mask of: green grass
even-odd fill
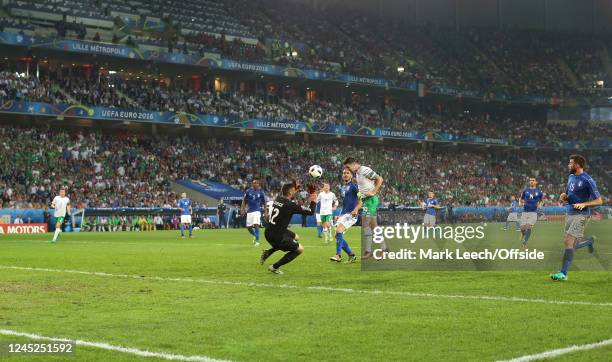
[[[257,263],[261,248],[252,247],[247,230],[197,231],[194,238],[181,240],[175,232],[65,233],[58,244],[49,244],[50,235],[8,235],[0,237],[0,266],[11,266],[110,273],[142,277],[99,276],[87,274],[0,268],[0,328],[48,336],[87,340],[175,354],[198,355],[241,361],[334,360],[494,360],[508,358],[612,338],[612,306],[555,304],[520,301],[446,298],[441,295],[483,296],[606,303],[612,303],[612,284],[610,271],[575,271],[566,283],[553,283],[547,277],[549,272],[535,271],[496,272],[488,271],[454,272],[362,271],[359,264],[335,264],[326,259],[334,253],[334,246],[316,238],[314,229],[296,229],[306,249],[306,253],[285,267],[283,276],[272,275]],[[132,355],[77,346],[76,355],[68,360],[132,361],[139,358]],[[532,241],[561,246],[562,223],[550,222],[537,224]],[[563,355],[559,360],[610,361],[612,347]],[[389,292],[432,293],[428,296],[347,292],[309,288],[314,286]],[[62,360],[62,356],[0,356],[1,361]],[[489,224],[487,231],[492,237],[510,238],[510,234],[499,231],[500,224]],[[346,237],[359,251],[359,230],[353,228]],[[0,342],[28,340],[0,335]],[[601,222],[599,226],[609,233],[611,224]],[[180,280],[156,280],[148,277],[176,278]],[[516,232],[508,242],[519,242]],[[271,262],[281,257],[279,253],[271,257]]]

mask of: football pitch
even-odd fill
[[[292,228],[301,236],[306,252],[284,268],[285,275],[274,275],[257,261],[266,242],[255,248],[246,229],[196,230],[192,239],[180,239],[178,231],[95,233],[64,233],[57,244],[48,243],[52,235],[5,235],[0,237],[0,343],[37,341],[44,337],[80,340],[73,355],[1,355],[0,360],[13,361],[53,360],[100,361],[167,360],[203,361],[382,360],[463,360],[494,361],[534,355],[560,361],[612,361],[612,274],[608,271],[574,271],[567,282],[552,282],[544,271],[478,272],[457,272],[361,271],[360,264],[331,263],[328,258],[335,253],[335,243],[324,244],[313,228]],[[536,224],[531,242],[562,249],[563,222],[544,222]],[[487,233],[519,248],[518,233],[514,230],[503,232],[499,223],[487,224]],[[600,244],[609,242],[610,220],[591,224],[588,231],[598,230]],[[355,252],[360,252],[360,230],[354,227],[346,235]],[[555,350],[577,346],[557,356]],[[282,254],[277,252],[266,264],[276,261]]]

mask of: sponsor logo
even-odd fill
[[[47,233],[47,224],[0,224],[0,235],[5,234],[26,234],[43,233]]]

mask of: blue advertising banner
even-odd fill
[[[329,123],[306,122],[299,120],[256,118],[250,119],[241,119],[235,116],[224,116],[205,114],[195,114],[168,112],[161,112],[142,110],[128,110],[115,108],[97,107],[90,107],[82,105],[50,104],[35,102],[9,101],[4,104],[0,104],[0,113],[16,113],[42,116],[84,118],[98,120],[132,121],[152,123],[254,129],[291,132],[314,133],[332,135],[369,137],[466,143],[527,147],[534,148],[539,147],[569,149],[612,149],[612,140],[608,139],[589,142],[563,141],[541,144],[534,140],[528,139],[521,144],[513,144],[506,139],[491,138],[474,135],[460,135],[442,132],[361,127],[357,128]]]
[[[181,185],[206,195],[215,199],[222,199],[228,201],[237,201],[242,200],[245,193],[228,185],[207,180],[176,180],[177,183]]]

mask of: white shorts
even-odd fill
[[[186,224],[190,224],[192,221],[191,215],[181,215],[181,223]]]
[[[522,212],[520,220],[520,224],[521,226],[528,225],[535,225],[538,219],[537,212],[533,211],[535,212]]]
[[[424,215],[423,224],[433,226],[436,224],[436,217],[435,215],[427,214],[427,213]]]
[[[336,222],[335,228],[336,226],[336,229],[338,225],[343,225],[345,229],[345,231],[347,230],[357,222],[357,218],[352,216],[351,214],[342,214],[344,215],[340,215]]]
[[[317,223],[321,223],[321,214],[317,213],[316,212],[315,217]]]
[[[261,225],[261,214],[260,210],[255,212],[251,212],[247,213],[246,222],[246,227],[250,227],[254,225]]]
[[[517,222],[519,221],[518,217],[518,213],[514,212],[512,212],[508,214],[507,221],[510,222]]]

